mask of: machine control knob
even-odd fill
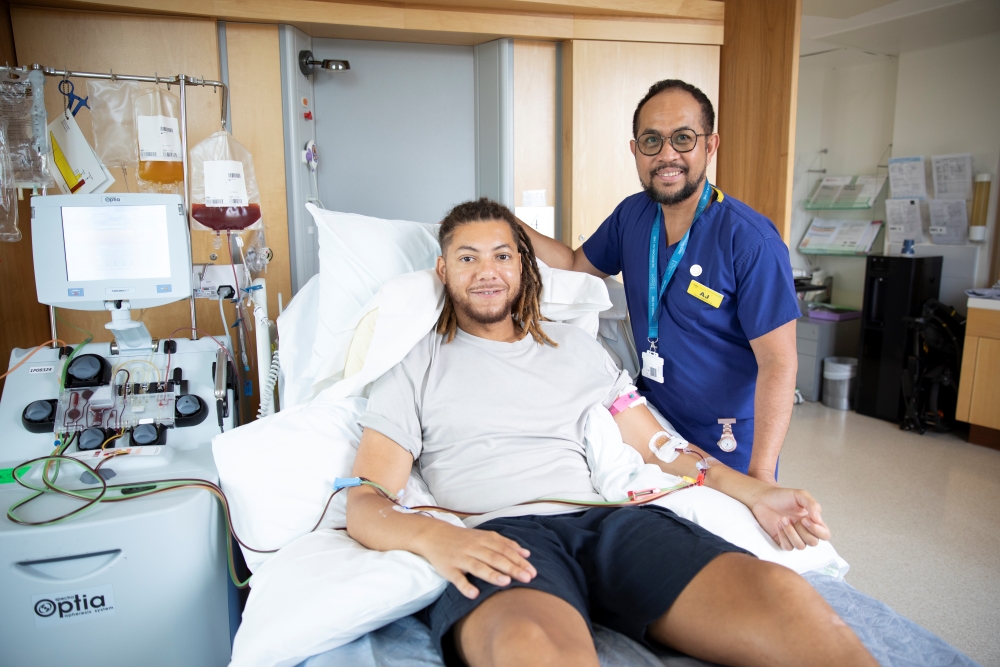
[[[159,437],[159,430],[154,424],[140,424],[133,429],[131,436],[132,442],[137,445],[144,446],[156,443]]]
[[[66,389],[92,388],[110,384],[112,367],[105,358],[95,354],[85,354],[72,359],[66,371]]]
[[[175,402],[175,419],[174,426],[179,428],[195,426],[201,424],[207,417],[209,413],[208,404],[201,398],[194,394],[183,394],[178,396]]]
[[[89,380],[95,377],[101,371],[101,364],[96,358],[90,355],[86,355],[76,359],[70,364],[68,372],[71,376],[79,380]]]
[[[99,428],[88,428],[80,433],[77,445],[80,451],[87,451],[96,449],[100,447],[106,439],[104,431]]]
[[[40,422],[48,420],[53,412],[52,404],[46,400],[39,400],[33,402],[28,405],[24,412],[24,416],[29,420],[33,422]]]
[[[30,403],[26,406],[22,412],[21,419],[22,426],[29,432],[39,434],[53,432],[54,428],[57,401],[53,399],[47,400],[37,400]]]
[[[197,397],[190,395],[182,395],[176,401],[175,406],[178,413],[182,416],[189,417],[195,414],[201,409],[201,405]]]

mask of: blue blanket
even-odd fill
[[[886,605],[860,592],[841,579],[809,572],[805,577],[853,630],[882,667],[976,667],[976,663],[941,639],[894,611]],[[298,667],[444,667],[433,646],[427,627],[411,615],[344,646],[313,657],[302,663]],[[653,652],[622,635],[598,626],[595,630],[595,642],[602,667],[703,667],[710,664],[666,649]]]

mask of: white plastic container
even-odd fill
[[[824,359],[822,401],[827,407],[842,410],[851,410],[854,406],[857,384],[857,359],[844,357],[828,357]]]

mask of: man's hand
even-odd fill
[[[537,575],[537,571],[526,559],[530,556],[530,552],[511,540],[493,531],[460,528],[441,521],[426,537],[416,551],[425,558],[446,579],[456,586],[463,595],[470,599],[476,598],[480,591],[468,581],[465,575],[470,574],[501,587],[509,585],[513,578],[526,583],[530,581]]]
[[[820,504],[806,491],[795,489],[772,487],[763,490],[750,505],[750,509],[760,524],[775,542],[784,550],[803,549],[807,546],[815,546],[821,540],[828,540],[831,534],[829,528],[823,523]]]

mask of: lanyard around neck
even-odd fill
[[[658,264],[658,246],[663,217],[661,205],[657,204],[656,209],[656,216],[650,239],[649,269],[648,338],[652,348],[655,352],[655,342],[658,338],[659,317],[663,296],[686,250],[691,232],[691,228],[707,207],[711,199],[712,189],[706,177],[703,190],[692,222],[685,234],[676,247],[667,265],[659,290],[657,290]]]

